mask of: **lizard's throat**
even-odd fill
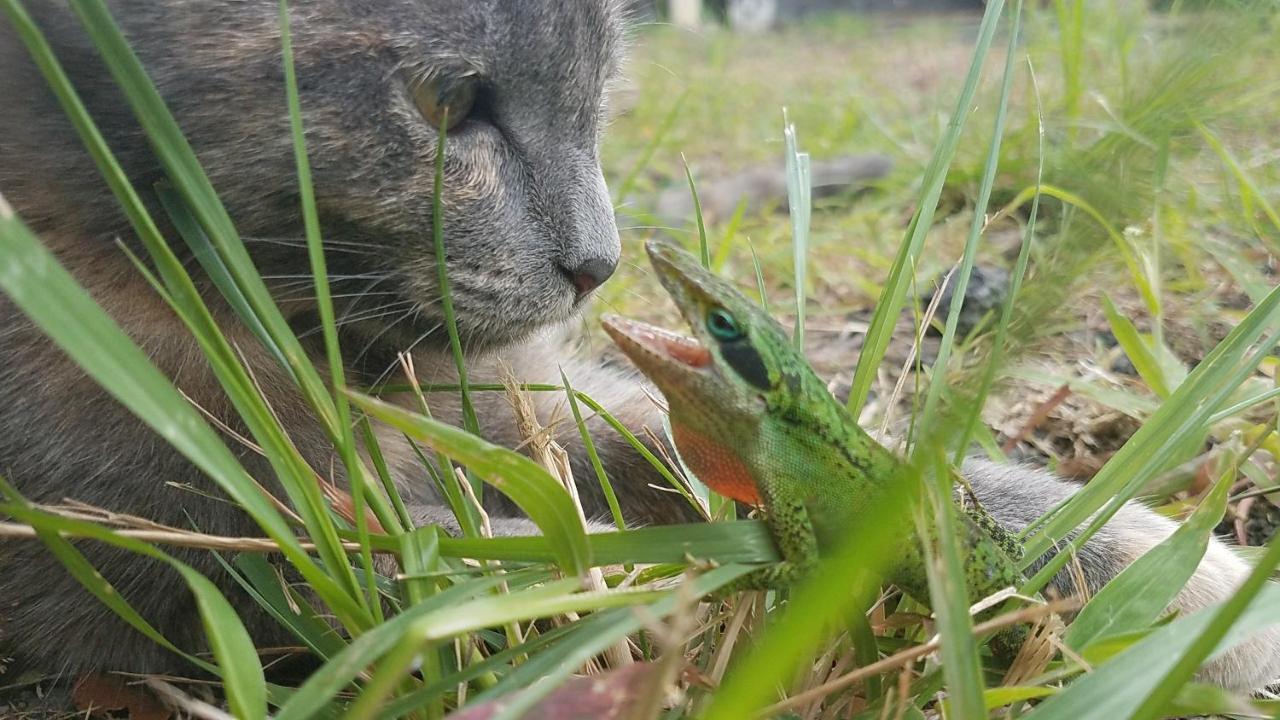
[[[718,493],[736,501],[755,506],[762,504],[756,481],[737,451],[672,418],[672,435],[683,462],[704,483]]]

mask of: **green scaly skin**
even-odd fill
[[[707,485],[728,497],[761,506],[783,561],[745,576],[735,589],[764,589],[785,586],[810,573],[822,551],[835,545],[850,525],[865,520],[869,507],[888,485],[904,476],[904,463],[869,436],[830,393],[775,320],[727,283],[701,267],[697,259],[667,241],[649,241],[647,248],[654,270],[694,332],[692,339],[638,322],[611,316],[603,320],[607,331],[638,368],[654,382],[668,401],[674,438],[684,462]],[[1013,560],[1021,555],[1019,543],[966,495],[956,495],[967,588],[971,602],[1024,581]],[[920,542],[904,542],[887,579],[918,599],[927,600],[927,585]]]

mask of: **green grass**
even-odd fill
[[[98,0],[73,2],[169,173],[163,204],[182,237],[162,238],[137,189],[132,189],[17,0],[0,0],[0,6],[22,34],[146,247],[155,285],[194,334],[255,441],[262,446],[300,523],[290,523],[263,496],[218,435],[1,203],[0,287],[91,375],[245,507],[312,591],[282,589],[259,555],[244,554],[227,565],[324,665],[297,688],[273,684],[226,600],[206,580],[175,563],[198,598],[214,655],[192,663],[220,676],[228,707],[239,717],[441,717],[460,704],[507,698],[497,717],[516,717],[576,672],[607,668],[611,649],[630,639],[637,660],[688,662],[701,676],[662,717],[739,718],[798,711],[805,717],[921,717],[942,705],[949,717],[1121,717],[1225,712],[1245,701],[1187,681],[1215,644],[1278,620],[1275,588],[1263,582],[1280,562],[1280,542],[1264,550],[1251,583],[1220,609],[1162,624],[1163,601],[1177,592],[1224,510],[1275,486],[1280,289],[1264,267],[1280,247],[1277,93],[1280,89],[1280,24],[1273,15],[1197,8],[1165,15],[1124,4],[989,5],[986,17],[826,19],[760,38],[642,28],[631,67],[633,87],[603,150],[618,200],[640,216],[664,186],[705,183],[759,161],[787,168],[792,215],[754,211],[687,219],[688,248],[783,311],[825,372],[852,385],[850,403],[870,422],[909,425],[911,466],[921,475],[847,538],[857,552],[836,553],[813,579],[785,592],[698,604],[696,599],[777,556],[760,523],[724,522],[587,536],[559,479],[532,460],[348,386],[336,361],[323,377],[282,318],[196,159]],[[1193,518],[1181,531],[1098,595],[1063,641],[1071,648],[1001,688],[1002,666],[975,636],[967,599],[951,590],[960,565],[951,537],[944,458],[962,456],[991,423],[1007,435],[1036,414],[1036,399],[1062,385],[1075,403],[1041,421],[1019,445],[1053,464],[1106,459],[1089,486],[1027,535],[1028,561],[1099,510],[1104,519],[1124,501],[1158,485],[1164,511]],[[202,269],[293,378],[343,460],[356,512],[344,518],[319,489],[169,245],[184,242],[202,252]],[[942,270],[961,264],[951,282],[963,288],[975,262],[1013,264],[1015,291],[971,337],[960,337],[956,312],[945,318],[930,366],[905,363],[901,313]],[[397,428],[432,453],[465,537],[411,528],[377,451],[363,456],[369,418]],[[83,584],[143,633],[166,642],[93,572],[68,538],[91,538],[166,560],[161,544],[35,508],[2,484],[1,514],[31,527]],[[908,494],[923,489],[936,501],[930,580],[935,615],[877,590],[876,562],[899,535]],[[893,156],[897,170],[868,193],[809,202],[805,180],[809,158],[872,150]],[[286,51],[285,72],[306,227],[329,359],[339,355],[291,63]],[[543,532],[538,538],[483,538],[454,464],[525,510]],[[602,305],[651,318],[668,316],[643,266],[634,264],[605,290]],[[1141,427],[1097,448],[1087,428],[1117,414]],[[564,382],[530,392],[568,392],[574,419],[607,410]],[[399,580],[375,576],[375,553],[397,560]],[[586,590],[580,580],[591,567],[603,567],[607,590]],[[494,392],[465,382],[458,388],[420,388],[423,409],[430,392]],[[910,655],[937,634],[940,662]],[[639,230],[626,230],[624,253],[637,263]],[[1138,370],[1136,378],[1110,371],[1121,354]],[[845,337],[866,320],[862,355]],[[657,484],[679,480],[652,455]],[[861,666],[880,668],[853,684],[839,679]],[[1172,472],[1190,462],[1214,483]],[[887,402],[905,372],[901,403]],[[449,243],[436,223],[436,248]]]

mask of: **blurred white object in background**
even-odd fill
[[[727,7],[727,18],[729,26],[735,31],[752,33],[766,31],[772,28],[777,21],[779,8],[779,0],[729,0]]]
[[[678,27],[693,30],[699,29],[701,25],[702,13],[702,0],[669,0],[669,16],[672,23]]]

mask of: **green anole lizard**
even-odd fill
[[[726,497],[764,509],[767,526],[784,560],[746,576],[737,588],[774,588],[788,585],[813,570],[820,553],[840,540],[844,528],[876,519],[866,517],[867,509],[889,484],[904,477],[904,463],[869,436],[830,393],[775,320],[729,284],[701,267],[696,258],[668,242],[653,240],[646,247],[657,275],[692,329],[693,338],[613,315],[604,319],[605,329],[634,364],[655,383],[668,402],[673,440],[685,464],[705,484]],[[1022,554],[1017,541],[973,502],[956,512],[969,599],[979,600],[1024,581],[1013,560]],[[918,599],[927,599],[927,582],[919,542],[906,542],[891,565],[889,580]]]

